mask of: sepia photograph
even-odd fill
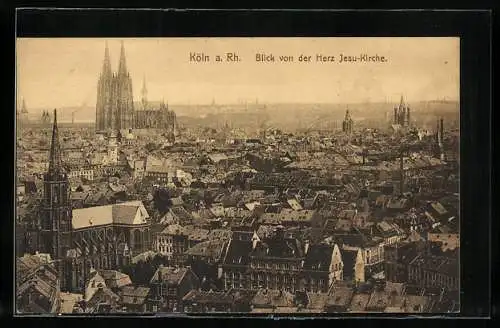
[[[211,314],[309,315],[316,314],[439,314],[460,312],[460,37],[300,37],[70,38],[20,37],[16,38],[15,206],[15,315],[37,315]]]

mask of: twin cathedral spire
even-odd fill
[[[121,44],[119,63],[117,72],[112,72],[111,62],[108,44],[106,43],[102,71],[99,77],[97,94],[96,115],[96,127],[97,131],[102,131],[128,129],[133,128],[134,122],[133,94],[132,89],[132,82],[127,68],[125,50],[123,42]]]

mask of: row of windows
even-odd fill
[[[298,266],[293,264],[287,263],[272,263],[268,262],[264,263],[265,262],[252,262],[251,265],[252,268],[265,268],[269,269],[274,268],[272,269],[291,270],[297,270]]]
[[[415,280],[419,280],[429,285],[434,286],[445,286],[449,288],[457,288],[457,280],[456,278],[436,273],[424,271],[423,273],[416,269],[412,269],[414,270],[410,270],[410,277]]]
[[[172,253],[172,247],[166,246],[159,246],[158,249],[160,253]]]
[[[171,244],[173,241],[171,237],[158,237],[158,242],[162,244]]]
[[[217,309],[216,307],[210,306],[205,306],[207,305],[203,306],[194,306],[196,307],[190,306],[185,306],[184,308],[184,312],[231,312],[231,307],[227,307],[226,309]]]

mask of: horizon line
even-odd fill
[[[257,102],[253,101],[239,102],[204,103],[176,102],[165,102],[166,105],[171,106],[211,106],[215,107],[220,106],[232,106],[275,105],[350,105],[379,104],[399,104],[399,101],[381,101],[370,101],[348,102]],[[40,110],[81,107],[82,108],[95,107],[95,105],[90,105],[75,104],[71,105],[55,106],[33,107],[30,109]],[[460,99],[450,98],[445,98],[443,99],[422,99],[409,102],[405,100],[405,104],[427,102],[460,102]],[[151,103],[161,103],[163,100],[154,100],[147,102]],[[140,103],[140,100],[134,100],[133,103]]]

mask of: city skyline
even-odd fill
[[[459,38],[207,38],[105,39],[101,38],[85,39],[25,39],[17,39],[17,103],[25,99],[30,109],[54,108],[77,106],[95,107],[98,77],[102,67],[105,45],[109,46],[112,69],[117,70],[121,41],[124,42],[128,68],[132,79],[134,102],[140,101],[142,84],[145,78],[148,91],[148,99],[152,101],[164,101],[174,105],[194,105],[254,103],[310,103],[327,104],[376,102],[397,103],[403,93],[407,102],[413,102],[445,99],[455,101],[459,98]],[[377,63],[339,64],[314,62],[314,54],[336,54],[375,53],[389,58],[389,63]],[[288,54],[298,58],[300,54],[313,55],[312,63],[269,63],[255,62],[255,53]],[[192,51],[211,55],[237,52],[242,62],[207,63],[188,62]]]

